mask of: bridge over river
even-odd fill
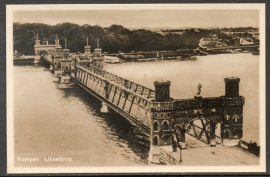
[[[57,37],[54,45],[40,45],[40,41],[36,39],[35,52],[35,63],[43,62],[48,65],[54,74],[54,81],[58,83],[60,89],[72,88],[74,84],[77,84],[93,95],[102,102],[102,106],[101,111],[105,113],[112,110],[118,113],[131,122],[142,129],[149,135],[151,146],[149,154],[149,161],[158,163],[162,155],[165,151],[163,147],[170,145],[174,142],[172,137],[176,137],[177,145],[182,149],[186,148],[185,136],[192,136],[212,147],[216,147],[216,138],[220,138],[223,146],[233,146],[238,145],[242,136],[243,122],[243,113],[244,97],[239,95],[239,87],[240,79],[233,77],[225,78],[225,94],[218,97],[209,97],[205,98],[200,95],[200,87],[198,87],[198,94],[194,98],[184,99],[175,99],[170,97],[170,88],[171,82],[166,80],[154,81],[155,90],[153,90],[108,72],[103,69],[103,59],[101,49],[97,47],[92,54],[91,49],[87,44],[84,54],[70,54],[68,49],[63,49],[59,44],[59,40]],[[219,132],[217,132],[217,127],[220,127]]]

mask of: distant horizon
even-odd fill
[[[36,22],[31,22],[34,23],[44,24],[47,25],[54,26],[58,24],[68,23],[73,24],[75,24],[81,26],[85,25],[94,26],[100,26],[102,28],[108,28],[112,25],[118,25],[122,26],[127,29],[131,30],[142,29],[160,29],[158,30],[165,29],[173,30],[176,29],[192,29],[190,28],[197,29],[209,29],[220,28],[218,29],[227,28],[255,28],[259,29],[259,27],[251,26],[243,26],[227,27],[221,27],[215,26],[217,27],[212,26],[206,27],[177,27],[179,28],[175,27],[144,27],[140,28],[136,27],[128,27],[118,24],[112,24],[109,26],[101,26],[97,24],[95,25],[88,24],[84,24],[80,25],[81,24],[65,21],[67,22],[63,22],[59,23],[53,25],[44,23]],[[27,23],[31,24],[32,23],[26,22],[25,23],[19,22],[15,22],[13,23],[27,24]]]
[[[139,10],[141,9],[133,10],[124,10],[119,10],[51,10],[29,11],[14,11],[13,18],[13,22],[28,23],[42,23],[50,25],[54,25],[67,22],[77,24],[81,26],[87,24],[93,26],[97,25],[103,28],[111,26],[112,24],[121,25],[129,29],[169,29],[192,28],[213,28],[217,27],[222,28],[250,27],[259,28],[259,11],[255,9],[179,9],[159,9]]]

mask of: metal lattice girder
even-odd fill
[[[130,93],[125,93],[124,96],[125,98],[123,99],[125,99],[123,104],[123,108],[121,109],[124,109],[126,102],[128,98],[128,94]]]
[[[193,130],[194,134],[195,137],[198,138],[198,134],[197,133],[196,128],[193,121],[190,123],[190,124]]]
[[[112,104],[115,100],[115,96],[118,89],[119,88],[113,85],[114,89],[114,95],[113,93]]]
[[[98,92],[96,93],[99,93],[100,95],[102,87],[105,86],[104,81],[102,80],[100,80],[100,85],[99,83],[100,87],[98,88]]]
[[[88,73],[88,79],[87,86],[89,87],[91,80],[91,75],[92,74]]]
[[[151,101],[147,99],[150,98],[154,93],[154,91],[124,79],[116,76],[98,68],[91,66],[87,69],[81,66],[75,66],[78,71],[77,78],[84,84],[91,89],[108,101],[109,101],[114,105],[121,109],[128,114],[131,115],[138,120],[143,124],[149,126],[149,118],[151,114],[148,110],[151,106]],[[111,81],[116,79],[116,82]]]
[[[131,113],[131,110],[134,103],[134,101],[136,97],[134,96],[132,96],[132,99],[130,108],[128,112]]]
[[[186,132],[189,132],[191,128],[192,127],[190,123],[186,125]]]
[[[207,140],[211,139],[209,137],[208,131],[207,133],[206,126],[210,123],[207,121],[206,120],[204,124],[203,119],[199,119],[201,120],[201,123],[203,127],[200,132],[198,138],[198,139],[202,139],[201,138],[204,132],[207,139]]]
[[[117,105],[118,106],[120,102],[122,94],[122,90],[123,91],[120,87],[120,92],[116,106]]]

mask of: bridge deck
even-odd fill
[[[187,148],[182,150],[182,161],[181,166],[227,166],[244,165],[248,166],[259,165],[259,157],[238,146],[236,147],[230,147],[219,145],[215,147],[211,147],[197,140],[193,137],[187,134],[186,138]],[[160,146],[160,157],[165,164],[172,165],[179,165],[180,155],[180,149],[178,148],[176,152],[173,152],[171,146]]]

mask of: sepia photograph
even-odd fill
[[[101,173],[208,172],[265,172],[266,168],[265,71],[265,4],[98,4],[77,4],[55,5],[43,5],[7,5],[7,59],[7,165],[8,173]]]

